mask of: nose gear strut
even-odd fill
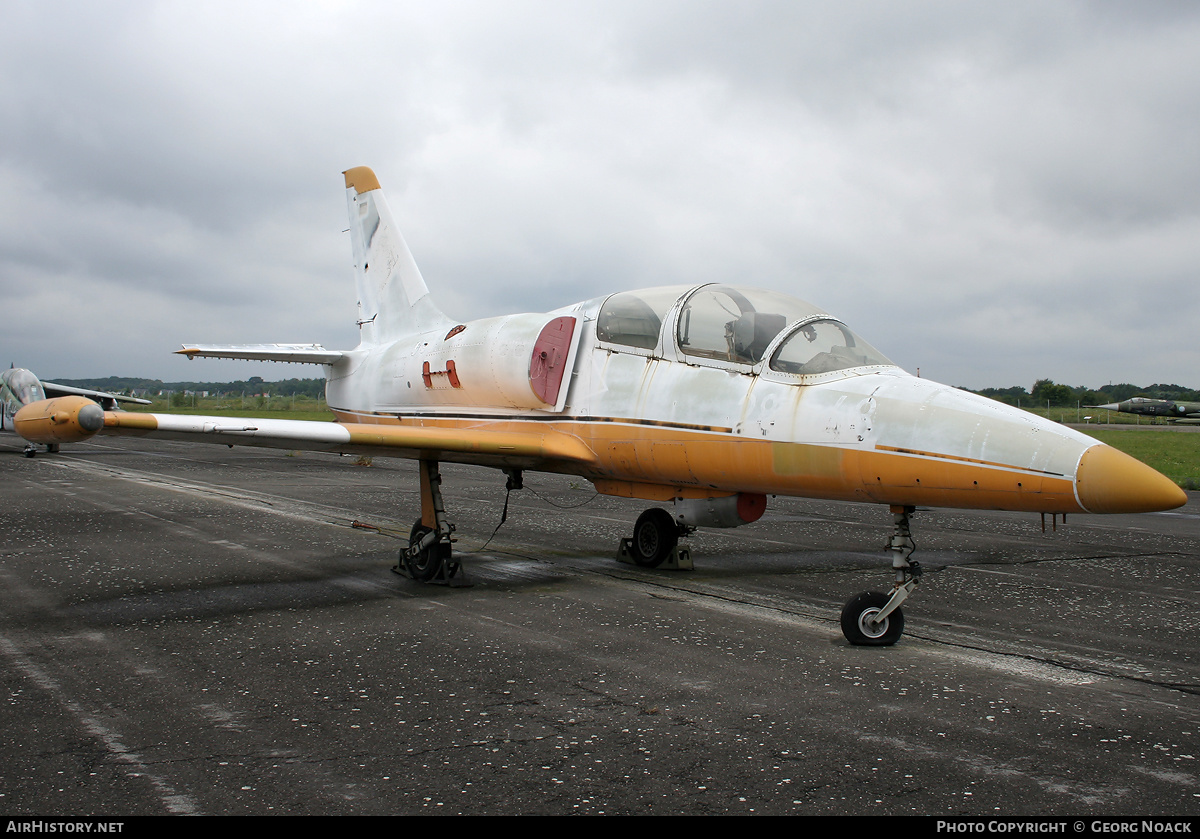
[[[913,506],[891,505],[895,528],[886,548],[891,552],[895,579],[891,595],[875,592],[861,592],[846,604],[841,613],[841,625],[844,636],[852,645],[875,646],[889,646],[894,644],[903,633],[904,619],[900,606],[918,585],[922,572],[920,564],[909,557],[916,551],[910,529],[910,516],[916,510]]]

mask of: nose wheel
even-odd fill
[[[862,592],[850,600],[843,609],[841,615],[841,627],[844,635],[851,644],[862,646],[890,646],[896,643],[903,631],[904,621],[903,613],[899,608],[895,608],[883,618],[879,617],[888,604],[889,596],[878,592]]]
[[[910,558],[915,549],[909,526],[914,507],[893,505],[891,509],[894,520],[894,532],[886,548],[892,553],[895,581],[892,593],[862,592],[847,602],[842,611],[840,621],[843,635],[850,644],[858,646],[892,646],[903,634],[904,618],[900,606],[917,586],[921,573],[920,564]]]

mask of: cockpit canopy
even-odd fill
[[[597,338],[603,342],[653,351],[663,341],[664,349],[672,344],[668,336],[660,334],[674,309],[679,309],[674,321],[674,342],[680,354],[738,365],[758,366],[781,333],[788,333],[769,358],[769,369],[784,374],[813,375],[866,366],[892,366],[892,362],[838,321],[807,302],[773,291],[710,284],[697,288],[665,287],[611,295],[603,304],[597,318]]]
[[[651,350],[658,346],[662,322],[681,295],[692,287],[672,286],[613,294],[606,299],[598,315],[596,329],[598,339],[605,342]]]
[[[31,371],[20,368],[11,368],[0,373],[4,401],[18,408],[24,405],[43,400],[47,397],[39,380]]]

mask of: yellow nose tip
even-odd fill
[[[1152,468],[1108,445],[1098,444],[1086,450],[1081,459],[1076,476],[1076,485],[1079,502],[1090,513],[1140,513],[1167,510],[1181,506],[1188,501],[1187,494],[1169,479]]]

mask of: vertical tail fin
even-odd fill
[[[358,316],[363,344],[376,344],[393,340],[403,335],[454,324],[436,306],[406,244],[397,227],[374,172],[369,167],[357,167],[344,171],[358,298]]]

